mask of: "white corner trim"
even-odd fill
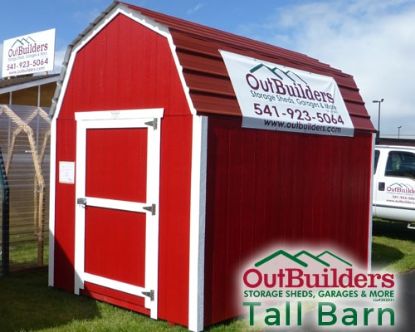
[[[206,187],[207,165],[207,144],[208,118],[205,116],[193,116],[192,151],[191,176],[191,196],[190,219],[190,232],[189,265],[189,297],[188,320],[188,326],[189,330],[197,332],[203,330],[204,326],[204,269],[205,247],[205,227],[206,205]]]
[[[368,241],[368,265],[367,267],[368,273],[371,273],[372,267],[372,252],[373,220],[373,199],[374,191],[373,193],[374,175],[374,163],[375,149],[375,145],[376,135],[372,133],[371,155],[371,165],[370,192],[370,199],[369,220]]]
[[[178,57],[176,51],[176,45],[175,45],[172,37],[170,33],[167,37],[171,51],[172,56],[176,65],[177,70],[182,86],[190,110],[192,115],[197,115],[197,112],[195,107],[194,106],[193,101],[190,95],[190,90],[186,82],[183,71],[183,67],[181,65]]]
[[[168,29],[165,25],[164,25],[157,22],[151,18],[145,15],[141,14],[138,10],[132,9],[126,6],[122,5],[121,5],[117,7],[118,9],[118,13],[122,13],[124,15],[148,28],[157,33],[166,37],[171,34],[170,33]]]
[[[54,285],[54,277],[55,245],[55,214],[56,192],[56,132],[56,118],[54,118],[51,123],[51,137],[50,160],[50,187],[49,210],[49,250],[48,273],[48,286],[53,287]]]

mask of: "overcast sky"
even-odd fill
[[[381,128],[382,136],[397,136],[397,126],[402,126],[401,136],[415,137],[415,87],[410,78],[415,75],[415,0],[326,0],[314,1],[282,0],[252,1],[218,0],[203,1],[193,0],[174,1],[156,0],[130,0],[135,4],[172,15],[304,53],[354,76],[373,121],[377,125],[377,105],[371,102],[375,99],[385,98],[381,111]],[[20,0],[18,1],[3,1],[1,5],[0,41],[17,36],[52,28],[57,28],[56,45],[57,64],[62,60],[67,45],[103,10],[110,4],[111,0]]]

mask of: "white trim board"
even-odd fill
[[[151,109],[129,110],[116,110],[102,111],[80,112],[75,112],[75,119],[85,121],[92,120],[90,121],[105,120],[129,120],[146,119],[159,118],[163,117],[164,112],[163,108],[155,108]]]
[[[94,283],[94,284],[113,289],[126,293],[139,296],[142,296],[142,292],[147,290],[145,288],[126,283],[111,279],[92,274],[88,273],[84,273],[84,281]]]
[[[75,227],[74,250],[74,293],[78,295],[80,294],[80,289],[84,288],[84,281],[85,251],[85,247],[84,243],[85,239],[85,209],[77,204],[77,198],[86,196],[85,190],[86,186],[86,131],[87,127],[81,122],[77,122],[76,139],[76,159],[75,170],[76,176],[75,185],[76,183],[75,192],[75,199],[73,203],[75,207]]]
[[[103,208],[110,209],[120,209],[126,211],[146,213],[150,212],[148,211],[143,208],[147,205],[145,203],[141,203],[126,201],[110,199],[106,199],[93,197],[88,197],[87,195],[86,199],[87,205],[90,206]]]
[[[197,332],[203,330],[204,326],[204,270],[205,248],[205,225],[206,203],[206,187],[207,165],[207,144],[208,118],[205,116],[193,116],[192,146],[191,197],[189,253],[189,296],[188,319],[188,326],[189,330]]]

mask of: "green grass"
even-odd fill
[[[29,271],[15,272],[9,276],[0,278],[0,331],[15,332],[31,331],[44,332],[86,332],[143,331],[187,331],[187,329],[161,321],[154,321],[142,315],[122,309],[82,296],[77,296],[55,289],[46,287],[47,283],[47,269],[38,269]],[[228,323],[213,327],[208,331],[215,332],[227,332],[248,331],[243,320],[235,320]]]
[[[172,326],[164,322],[157,322],[135,313],[125,310],[84,297],[78,297],[55,289],[47,288],[47,273],[45,269],[32,271],[15,273],[7,277],[0,278],[0,331],[16,332],[21,331],[75,331],[79,332],[86,331],[108,332],[117,331],[186,331],[182,327]]]
[[[374,267],[394,272],[404,272],[415,269],[415,230],[407,229],[405,225],[397,223],[393,223],[385,221],[380,221],[376,220],[373,225],[372,263]]]
[[[10,253],[10,263],[12,267],[22,265],[31,265],[29,264],[35,265],[37,261],[37,242],[34,240],[30,242],[16,243],[11,243],[9,251]],[[44,247],[44,261],[47,265],[48,257],[48,247],[47,242]]]
[[[41,331],[46,332],[71,332],[156,331],[187,331],[182,327],[172,325],[166,322],[152,320],[144,316],[81,296],[77,296],[47,287],[47,273],[45,269],[36,270],[13,273],[9,276],[0,278],[0,331],[15,332]],[[415,231],[406,229],[402,226],[395,224],[380,222],[375,222],[373,230],[373,265],[380,268],[400,272],[415,269]],[[248,331],[245,320],[235,320],[228,323],[215,326],[209,329],[210,332],[229,332]],[[22,248],[22,253],[32,250],[34,248]]]

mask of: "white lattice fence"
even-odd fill
[[[46,109],[35,107],[12,105],[0,105],[0,144],[5,160],[5,167],[10,189],[10,255],[11,269],[35,265],[44,265],[45,259],[45,238],[47,219],[47,204],[49,168],[49,154],[50,120]]]

